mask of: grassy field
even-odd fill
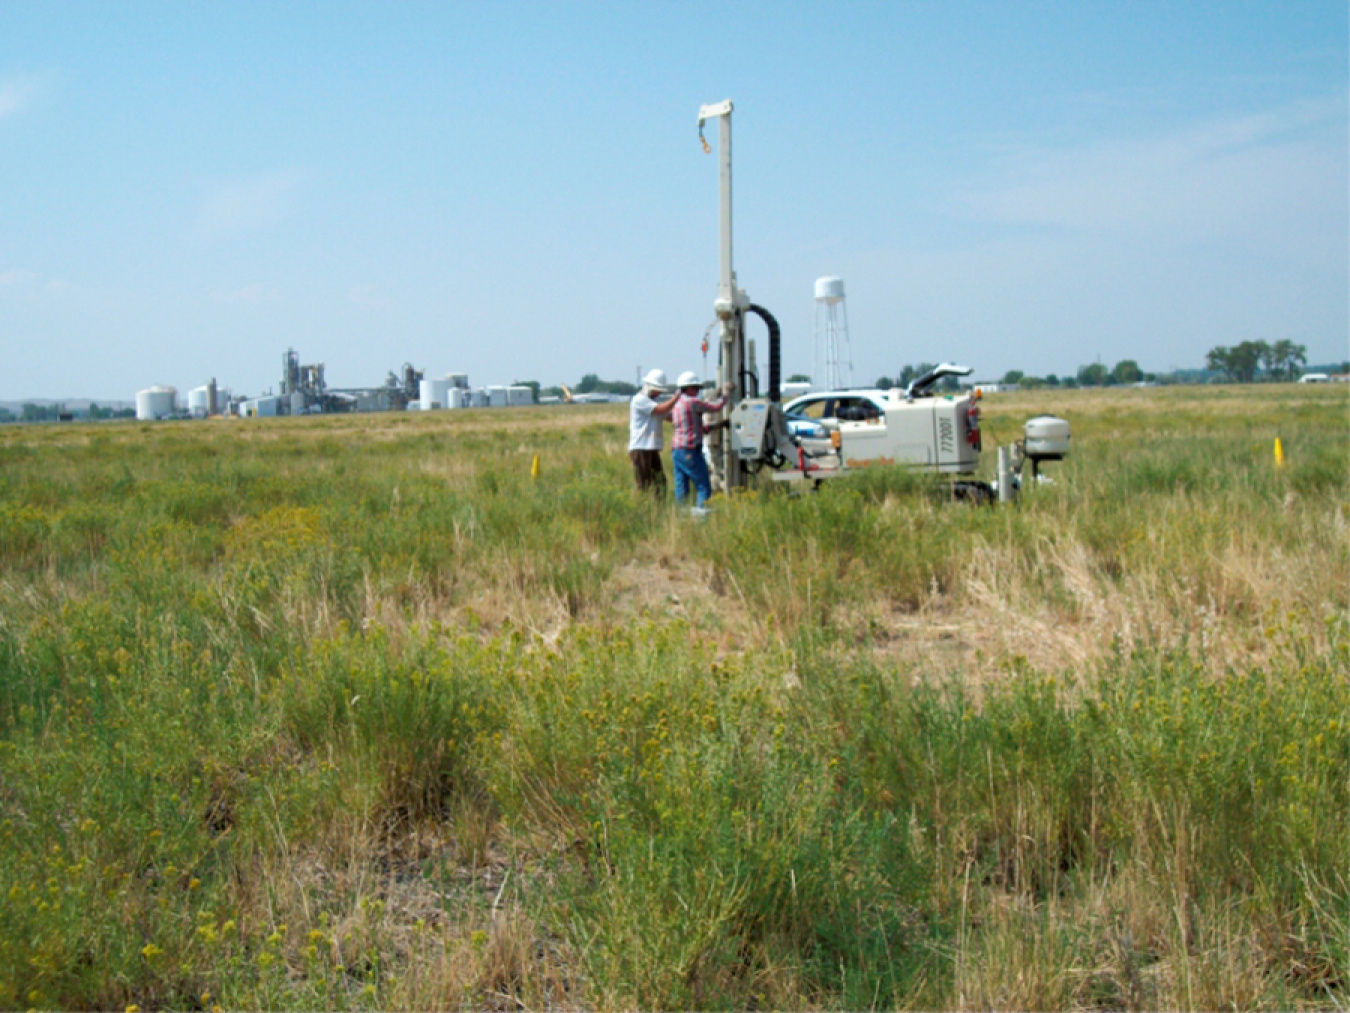
[[[621,405],[262,421],[0,427],[0,1008],[340,1008],[1344,1008],[1350,1004],[1350,408],[1345,388],[1290,385],[998,395],[985,401],[986,438],[1015,439],[1025,417],[1046,409],[1071,419],[1075,454],[1012,509],[944,504],[923,476],[874,470],[801,497],[772,488],[721,501],[704,524],[631,493]]]

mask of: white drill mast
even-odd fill
[[[744,394],[741,383],[745,365],[743,313],[749,302],[744,292],[737,287],[733,261],[732,209],[732,158],[731,125],[732,101],[728,100],[700,107],[699,128],[701,139],[704,122],[711,119],[719,119],[720,205],[720,272],[718,296],[714,305],[720,326],[720,351],[717,380],[719,389],[730,383],[732,391],[724,418],[729,418],[731,410]],[[723,492],[745,485],[745,475],[741,462],[734,454],[724,426],[714,430],[710,441],[714,465],[714,485]]]

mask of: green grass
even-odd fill
[[[4,427],[0,447],[0,1006],[48,1008],[423,1008],[552,1005],[613,1008],[1333,1008],[1346,1005],[1350,959],[1350,661],[1346,401],[1343,390],[1280,388],[1027,395],[985,403],[991,431],[1006,438],[1041,406],[1072,420],[1075,454],[1015,508],[975,509],[939,502],[922,476],[877,470],[799,498],[769,487],[722,502],[702,525],[630,493],[620,414],[607,408],[221,424]],[[1275,469],[1271,445],[1279,435],[1289,464]]]

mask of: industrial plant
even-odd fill
[[[324,363],[302,364],[298,352],[289,348],[284,355],[278,391],[253,397],[234,396],[228,388],[219,387],[215,379],[188,392],[185,404],[180,403],[176,387],[158,385],[136,392],[136,419],[143,421],[169,419],[223,417],[253,418],[343,413],[500,407],[535,404],[535,390],[529,385],[470,386],[467,373],[448,373],[442,378],[430,378],[407,362],[397,372],[389,371],[385,383],[376,387],[338,388],[327,386]]]

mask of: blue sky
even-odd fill
[[[743,288],[783,323],[786,371],[811,371],[817,276],[845,278],[855,381],[865,383],[914,361],[963,360],[980,374],[1071,372],[1084,363],[1132,358],[1149,370],[1200,365],[1213,345],[1292,337],[1315,363],[1350,356],[1347,4],[1343,2],[1223,3],[402,3],[5,3],[0,14],[0,398],[84,396],[124,400],[152,382],[194,387],[212,376],[241,393],[276,385],[285,348],[327,365],[330,384],[373,385],[406,360],[434,375],[466,370],[474,383],[573,381],[585,372],[630,379],[637,367],[696,368],[717,285],[717,162],[697,145],[698,105],[734,99],[736,268]]]

